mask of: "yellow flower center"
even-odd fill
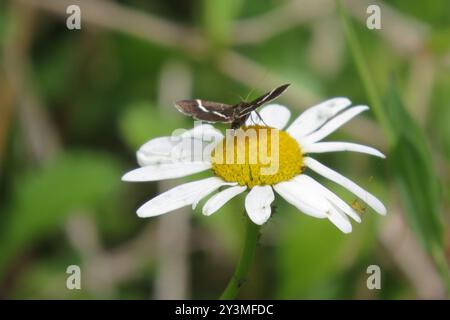
[[[242,127],[232,133],[227,133],[226,137],[216,145],[211,155],[212,165],[212,169],[215,174],[228,182],[236,182],[240,185],[245,185],[251,188],[256,185],[272,185],[282,181],[286,181],[301,173],[303,169],[303,155],[299,145],[288,133],[274,128],[262,126],[250,126],[246,127]]]

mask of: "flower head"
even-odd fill
[[[122,177],[126,181],[153,181],[181,177],[208,170],[212,173],[212,177],[182,184],[155,197],[140,207],[136,213],[141,217],[150,217],[166,213],[184,206],[191,205],[195,208],[199,201],[223,187],[208,199],[202,209],[203,215],[210,215],[214,213],[235,196],[248,190],[245,200],[245,209],[250,219],[257,224],[262,225],[271,217],[271,205],[275,198],[274,191],[302,212],[313,217],[326,218],[345,233],[351,232],[352,227],[348,217],[360,223],[360,218],[353,208],[334,193],[304,172],[308,168],[342,186],[358,197],[379,214],[386,214],[386,209],[380,200],[347,178],[310,157],[309,154],[340,151],[351,151],[364,153],[384,158],[384,154],[373,148],[359,144],[344,142],[321,142],[321,140],[362,112],[368,110],[368,106],[359,106],[351,107],[351,102],[346,98],[334,98],[309,108],[284,130],[290,118],[290,112],[286,107],[276,104],[266,105],[258,115],[254,112],[245,125],[237,130],[228,130],[225,136],[211,125],[202,124],[175,136],[152,139],[141,147],[137,153],[138,162],[142,167],[129,172]]]
[[[236,182],[241,185],[251,188],[257,185],[273,185],[280,182],[289,180],[302,172],[303,166],[303,155],[297,142],[287,132],[279,130],[275,128],[254,125],[240,128],[237,132],[228,135],[216,145],[211,155],[211,159],[212,169],[215,175],[229,182]],[[239,156],[243,157],[239,162]]]

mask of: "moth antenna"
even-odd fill
[[[267,77],[269,72],[267,70],[264,75],[256,82],[260,84],[263,83],[265,81]],[[249,97],[254,93],[255,89],[255,87],[253,87],[250,91],[246,97],[247,98],[243,101],[247,102]]]
[[[253,88],[252,88],[243,101],[246,102],[247,102],[249,98],[253,93],[255,89]]]
[[[227,94],[233,96],[233,97],[237,97],[241,100],[239,101],[245,101],[243,97],[239,94],[238,94],[235,92],[229,90]]]

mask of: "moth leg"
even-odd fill
[[[239,94],[237,95],[240,99],[240,100],[245,102],[246,100],[246,98],[244,98],[240,95]]]
[[[242,125],[242,121],[238,119],[236,120],[235,120],[231,123],[231,127],[234,131],[235,130],[239,129]]]
[[[255,119],[253,117],[253,113],[250,113],[250,119],[253,125],[254,124],[255,126],[256,122]]]
[[[255,110],[255,112],[258,117],[264,125],[268,127],[268,125],[266,124],[261,116],[257,110]]]

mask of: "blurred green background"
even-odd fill
[[[175,128],[192,127],[192,120],[179,114],[172,105],[175,100],[192,97],[235,103],[252,92],[251,98],[284,82],[293,84],[278,101],[290,107],[294,117],[310,105],[334,96],[348,96],[354,103],[371,105],[372,111],[352,121],[330,139],[354,141],[377,147],[389,157],[384,161],[353,153],[336,153],[317,157],[384,200],[389,214],[382,218],[368,208],[352,233],[345,236],[329,222],[308,217],[277,198],[277,211],[264,228],[255,263],[239,297],[262,299],[368,299],[447,298],[450,290],[449,266],[450,124],[450,4],[449,0],[417,1],[343,1],[341,9],[331,0],[203,0],[104,1],[28,0],[9,0],[0,2],[0,298],[15,299],[128,299],[217,298],[224,288],[238,259],[243,237],[243,198],[236,199],[210,218],[188,208],[156,218],[140,219],[134,214],[137,207],[159,192],[184,180],[135,184],[120,182],[122,174],[137,166],[134,153],[143,142],[160,135],[170,135]],[[82,290],[66,289],[66,267],[76,264],[82,268]],[[81,30],[66,29],[66,7],[77,3],[81,9]],[[366,286],[368,265],[379,265],[382,273],[382,290],[369,290]],[[369,30],[366,26],[368,4],[380,5],[382,30]],[[336,185],[326,184],[350,203],[356,199]]]

